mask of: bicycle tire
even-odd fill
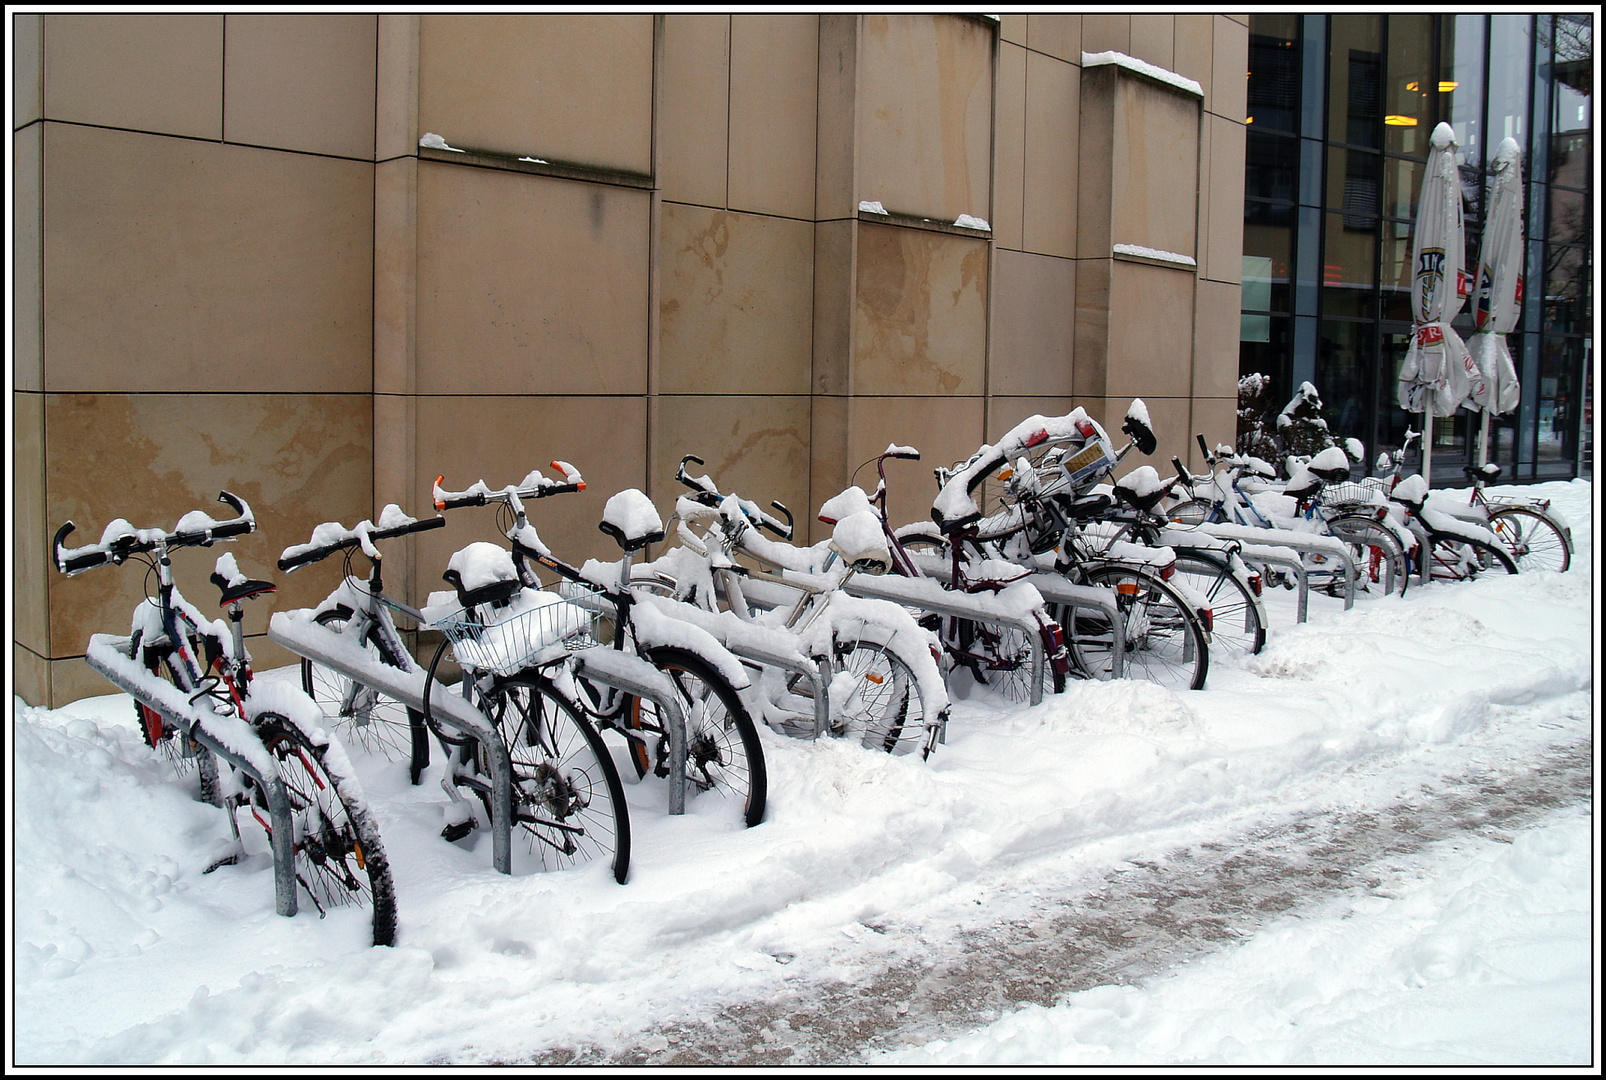
[[[1385,596],[1397,593],[1403,596],[1408,586],[1407,559],[1404,549],[1391,531],[1373,518],[1362,515],[1340,515],[1327,523],[1328,532],[1348,545],[1354,558],[1357,573],[1356,592],[1378,592]]]
[[[1260,653],[1266,641],[1266,629],[1261,606],[1250,585],[1235,572],[1230,562],[1212,552],[1177,548],[1175,573],[1210,605],[1213,614],[1210,645],[1211,652],[1221,659],[1234,660]]]
[[[832,641],[834,676],[831,683],[831,733],[857,741],[863,747],[892,754],[904,754],[920,749],[929,754],[916,675],[905,661],[885,645],[859,637]]]
[[[304,657],[301,662],[302,689],[317,702],[343,742],[394,761],[406,755],[410,763],[412,784],[418,784],[429,757],[428,741],[423,735],[423,715],[397,700]],[[410,666],[390,649],[376,631],[366,635],[361,645],[370,660],[405,672]],[[351,610],[343,606],[320,613],[314,621],[335,633],[341,633],[353,618]]]
[[[1436,581],[1460,581],[1493,576],[1516,575],[1519,571],[1512,559],[1501,546],[1478,539],[1458,537],[1440,533],[1433,534],[1430,552],[1430,579]]]
[[[1111,589],[1117,593],[1118,610],[1124,625],[1124,677],[1148,680],[1172,689],[1203,689],[1209,673],[1209,648],[1197,615],[1183,596],[1147,568],[1110,565],[1087,568],[1082,577],[1082,583]],[[1088,677],[1108,680],[1113,672],[1114,628],[1104,610],[1088,607],[1070,607],[1060,624],[1066,628],[1073,660]]]
[[[1539,570],[1568,571],[1571,560],[1571,548],[1563,528],[1544,513],[1527,507],[1509,507],[1490,511],[1489,526],[1506,548],[1520,573]]]
[[[957,666],[966,667],[977,681],[998,691],[1007,701],[1017,705],[1029,704],[1032,696],[1032,650],[1025,631],[1013,626],[998,626],[960,618],[955,625],[956,647],[949,650]],[[1058,694],[1064,692],[1066,675],[1055,669],[1051,659],[1053,649],[1049,641],[1043,640],[1044,691]]]
[[[1187,499],[1178,503],[1165,512],[1166,519],[1175,524],[1189,526],[1202,524],[1210,520],[1212,509],[1211,504],[1199,499]]]
[[[253,719],[254,728],[270,754],[291,805],[295,878],[321,914],[331,907],[355,905],[371,911],[373,945],[394,946],[398,927],[394,885],[378,829],[355,778],[344,774],[349,764],[342,747],[338,755],[329,752],[337,743],[318,745],[295,723],[282,713],[262,712]],[[254,814],[269,829],[265,796],[257,785],[250,784]]]
[[[546,871],[565,870],[606,858],[616,883],[626,882],[632,845],[629,814],[619,774],[598,730],[542,675],[526,672],[498,680],[477,702],[499,732],[512,766],[513,826],[529,838],[529,851]],[[475,787],[487,811],[491,812],[489,790]]]
[[[662,646],[647,651],[646,660],[669,677],[679,692],[680,705],[687,717],[687,797],[712,791],[741,802],[743,822],[749,827],[761,823],[767,802],[767,770],[757,728],[737,692],[712,666],[692,652],[671,646]],[[632,697],[624,711],[624,721],[631,730],[633,754],[640,776],[647,772],[646,753],[652,753],[651,770],[658,776],[668,777],[668,735],[655,702]]]

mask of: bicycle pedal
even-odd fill
[[[465,821],[447,825],[441,831],[442,838],[450,842],[458,841],[469,835],[477,827],[474,820],[470,819]]]

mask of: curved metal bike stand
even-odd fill
[[[1295,532],[1291,530],[1265,529],[1222,523],[1208,523],[1197,526],[1199,530],[1224,538],[1238,540],[1244,544],[1241,555],[1247,562],[1259,562],[1282,566],[1289,565],[1285,555],[1275,556],[1264,552],[1264,548],[1284,548],[1303,553],[1318,554],[1337,560],[1343,569],[1345,577],[1344,605],[1346,610],[1353,607],[1357,570],[1352,556],[1346,545],[1335,538]],[[1306,622],[1307,592],[1306,572],[1302,564],[1298,576],[1300,586],[1298,622]]]
[[[932,613],[966,619],[977,622],[1020,629],[1025,635],[1031,650],[1031,689],[1030,704],[1037,705],[1042,701],[1045,660],[1039,627],[1034,617],[1021,615],[1009,605],[1000,602],[991,595],[962,593],[943,588],[937,579],[858,573],[847,579],[841,586],[849,595],[886,600]]]
[[[93,634],[85,658],[91,668],[194,739],[197,743],[252,778],[264,792],[268,802],[277,914],[294,917],[298,910],[294,864],[294,831],[288,798],[278,775],[264,776],[246,758],[226,746],[205,728],[206,714],[186,702],[178,688],[166,683],[162,684],[172,695],[156,692],[148,681],[153,677],[131,658],[132,638]]]
[[[269,621],[268,639],[295,653],[422,712],[424,707],[424,685],[428,674],[422,670],[406,671],[374,663],[365,652],[310,618],[310,612],[276,612]],[[512,770],[507,748],[484,713],[437,682],[431,689],[430,714],[442,724],[478,741],[485,749],[491,775],[492,793],[491,821],[493,867],[501,873],[511,874]]]
[[[1109,620],[1112,628],[1121,624],[1118,602],[1112,590],[1100,587],[1075,584],[1058,575],[1038,572],[1029,579],[1047,601],[1075,607],[1093,608],[1102,612]],[[1112,654],[1111,679],[1124,676],[1125,633],[1112,634]]]
[[[666,721],[670,746],[670,783],[668,811],[671,816],[685,813],[687,742],[686,720],[679,704],[676,688],[668,676],[641,658],[611,647],[599,645],[571,653],[578,676],[653,701]]]

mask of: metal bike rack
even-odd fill
[[[160,691],[152,683],[153,677],[131,657],[132,638],[97,634],[92,636],[84,659],[92,669],[150,709],[176,725],[200,745],[252,778],[265,793],[268,804],[275,881],[276,911],[280,916],[293,917],[298,911],[294,865],[294,831],[289,801],[278,775],[264,776],[249,760],[220,741],[206,727],[207,715],[193,706],[179,688],[163,681]]]
[[[686,716],[680,708],[676,688],[668,676],[639,657],[611,647],[599,645],[570,653],[576,665],[576,673],[584,678],[655,702],[665,720],[669,738],[670,784],[668,812],[671,816],[685,813],[687,742]]]
[[[1351,553],[1343,543],[1331,537],[1303,534],[1288,530],[1264,529],[1227,523],[1206,523],[1195,527],[1207,534],[1240,541],[1245,545],[1240,555],[1247,561],[1265,562],[1277,565],[1289,565],[1286,555],[1251,554],[1269,547],[1291,549],[1298,552],[1321,555],[1337,560],[1343,569],[1345,577],[1345,610],[1353,607],[1357,570]],[[1302,563],[1299,571],[1300,593],[1298,621],[1304,622],[1306,618],[1308,587],[1305,568]]]
[[[423,670],[406,671],[371,662],[367,654],[324,626],[294,612],[276,612],[269,620],[268,639],[295,653],[387,695],[417,711],[423,712],[426,674]],[[452,694],[438,682],[431,688],[430,714],[444,725],[475,739],[485,748],[491,775],[493,796],[491,809],[492,857],[494,869],[505,874],[511,874],[512,770],[508,752],[487,716],[459,695]]]
[[[842,585],[843,590],[853,596],[887,600],[937,614],[946,615],[994,625],[1010,626],[1023,631],[1031,649],[1031,705],[1038,705],[1042,699],[1045,662],[1039,626],[1034,618],[1023,616],[988,595],[961,593],[945,589],[937,579],[865,574],[853,574]]]
[[[1109,618],[1112,629],[1112,664],[1111,679],[1124,676],[1125,634],[1113,632],[1122,623],[1118,603],[1112,591],[1101,587],[1075,584],[1061,576],[1040,572],[1032,575],[1030,581],[1048,601],[1072,606],[1098,609]],[[1070,631],[1065,630],[1068,641]]]

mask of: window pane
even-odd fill
[[[1266,316],[1266,340],[1245,340],[1240,343],[1240,376],[1258,373],[1271,378],[1271,397],[1274,401],[1281,394],[1285,401],[1289,394],[1288,387],[1291,376],[1292,342],[1292,320],[1286,317]]]
[[[1586,216],[1586,198],[1583,193],[1552,187],[1550,191],[1550,206],[1548,218],[1548,237],[1552,243],[1583,243],[1588,234],[1588,220]]]
[[[1249,73],[1247,107],[1248,121],[1258,129],[1298,133],[1299,99],[1299,58],[1296,19],[1295,15],[1251,15],[1249,29]]]
[[[1426,158],[1428,139],[1437,121],[1438,80],[1433,64],[1432,15],[1392,15],[1388,27],[1388,70],[1385,84],[1384,119],[1384,149],[1393,152]]]
[[[1374,278],[1377,249],[1376,229],[1357,230],[1347,227],[1344,215],[1328,213],[1325,234],[1322,307],[1323,315],[1368,318],[1376,318]]]
[[[1347,226],[1358,229],[1370,229],[1375,227],[1381,207],[1380,158],[1376,153],[1334,146],[1329,149],[1326,203],[1327,208],[1341,211]]]
[[[1585,273],[1588,261],[1582,247],[1553,247],[1548,247],[1543,317],[1545,331],[1565,333],[1585,333],[1589,330],[1585,310]]]
[[[1411,292],[1413,275],[1411,260],[1413,234],[1412,225],[1402,222],[1385,222],[1381,247],[1380,279],[1382,288],[1381,303],[1381,318],[1409,322],[1412,318]]]
[[[1294,138],[1262,134],[1251,129],[1246,145],[1246,173],[1245,192],[1246,198],[1260,198],[1294,202],[1297,192],[1298,141]]]
[[[1324,406],[1331,434],[1340,440],[1355,437],[1368,444],[1372,438],[1369,420],[1372,410],[1374,372],[1376,368],[1374,356],[1374,325],[1323,320],[1315,367],[1316,385]]]
[[[1491,15],[1488,117],[1488,139],[1497,147],[1500,140],[1509,137],[1516,139],[1525,152],[1524,170],[1527,175],[1527,130],[1533,17],[1529,15]]]
[[[1537,456],[1540,463],[1548,462],[1569,463],[1575,458],[1574,439],[1578,418],[1573,414],[1577,401],[1572,384],[1573,375],[1581,359],[1581,339],[1545,335],[1541,349]]]
[[[1459,15],[1445,18],[1443,24],[1445,30],[1439,87],[1440,115],[1448,119],[1454,129],[1461,152],[1458,161],[1472,170],[1471,180],[1478,175],[1476,167],[1482,165],[1487,151],[1483,130],[1483,75],[1486,17],[1482,15]],[[1474,191],[1480,186],[1473,182],[1470,186]]]
[[[1244,311],[1269,311],[1288,312],[1290,308],[1290,269],[1292,260],[1293,212],[1291,207],[1252,202],[1246,208],[1244,239],[1242,307]]]
[[[1377,148],[1382,98],[1381,16],[1372,15],[1334,15],[1331,19],[1331,36],[1329,74],[1329,140]]]

